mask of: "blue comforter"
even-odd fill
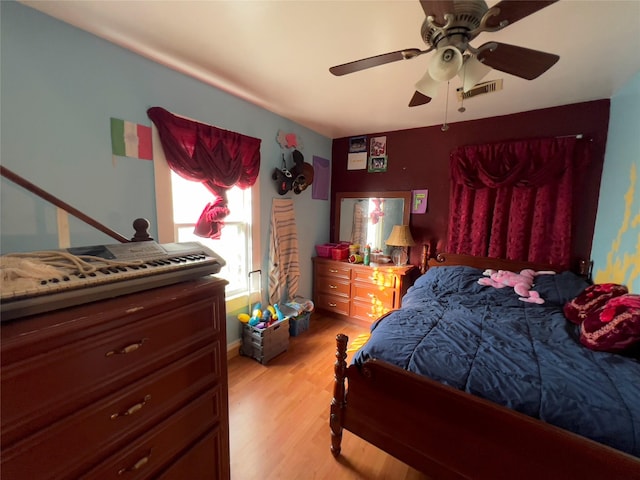
[[[483,271],[468,267],[437,267],[422,275],[404,296],[402,308],[373,325],[371,339],[357,353],[353,361],[360,364],[370,358],[377,358],[518,411],[640,457],[640,361],[630,356],[591,351],[579,343],[577,326],[567,321],[562,312],[562,306],[586,287],[586,282],[570,272],[554,275],[538,276],[534,287],[546,301],[541,305],[521,302],[511,288],[497,289],[476,284]]]

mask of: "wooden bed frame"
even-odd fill
[[[330,410],[331,450],[335,457],[340,456],[343,428],[353,433],[436,480],[453,479],[521,480],[526,479],[618,479],[623,480],[640,479],[640,459],[520,413],[412,373],[380,360],[370,360],[360,367],[346,364],[348,336],[339,333],[337,340],[334,392]],[[537,270],[557,270],[551,266],[461,255],[441,254],[429,261],[429,266],[466,265],[482,268],[518,270],[526,268]]]

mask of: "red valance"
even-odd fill
[[[226,190],[236,185],[243,189],[250,187],[254,184],[258,176],[260,165],[260,139],[247,136],[176,116],[160,107],[152,107],[147,112],[149,117],[156,125],[167,161],[171,169],[186,179],[204,184],[216,197],[213,203],[209,203],[203,211],[196,225],[195,233],[201,237],[219,238],[224,224],[223,220],[229,213],[227,205]]]
[[[588,160],[587,142],[572,136],[561,138],[548,138],[459,147],[451,153],[451,167],[452,181],[473,188],[495,188],[512,186],[525,187],[538,187],[548,183],[558,181],[567,170],[585,165]]]

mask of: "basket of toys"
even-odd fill
[[[314,309],[314,305],[311,300],[300,297],[295,297],[292,302],[289,302],[282,306],[282,311],[288,315],[289,321],[289,334],[293,337],[300,335],[309,329],[310,319],[311,313]]]
[[[243,323],[242,330],[242,342],[239,350],[240,355],[248,356],[264,364],[288,349],[289,339],[289,317],[283,314],[277,305],[269,305],[263,309],[260,301],[251,306],[252,298],[250,287],[249,296],[249,314],[245,313],[238,314],[238,319]],[[259,285],[261,285],[261,271],[257,270],[249,273],[251,287],[251,276],[255,273],[259,274]]]

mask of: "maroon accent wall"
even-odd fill
[[[427,213],[411,215],[410,223],[413,236],[418,245],[410,250],[410,263],[419,265],[423,244],[429,243],[440,251],[446,251],[446,244],[449,208],[449,153],[458,146],[531,138],[582,134],[593,141],[593,158],[589,169],[580,180],[581,188],[576,193],[575,203],[578,207],[573,223],[573,260],[590,258],[609,119],[610,101],[606,99],[491,118],[450,124],[449,130],[443,133],[438,126],[388,132],[362,133],[368,137],[387,136],[388,169],[383,173],[369,173],[365,170],[347,170],[349,137],[334,139],[332,150],[332,168],[331,239],[335,241],[334,223],[335,193],[349,191],[379,191],[429,189]],[[427,105],[413,108],[431,108]]]

